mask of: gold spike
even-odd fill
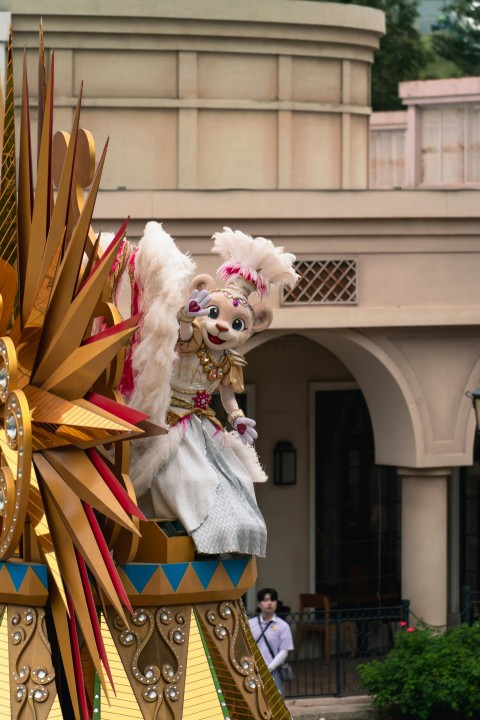
[[[19,387],[23,387],[29,382],[31,373],[34,366],[41,340],[43,324],[51,293],[53,281],[60,260],[63,236],[58,244],[56,253],[52,257],[51,264],[39,288],[36,300],[27,322],[26,322],[17,345],[17,357],[19,365]]]
[[[39,41],[38,86],[38,115],[37,132],[38,138],[37,147],[38,159],[39,161],[43,125],[46,99],[46,78],[45,55],[44,36],[43,21],[41,18],[39,29]]]
[[[74,548],[75,544],[64,521],[65,517],[59,510],[58,504],[48,489],[45,495],[45,504],[51,529],[55,539],[55,544],[63,578],[69,594],[85,641],[88,647],[90,656],[105,689],[106,685],[100,658],[96,644],[94,632],[90,618],[82,581]],[[55,473],[51,467],[48,471],[48,464],[40,459],[39,465],[41,469],[42,476],[49,475],[51,479]]]
[[[71,402],[29,384],[24,391],[29,405],[32,424],[32,443],[34,451],[44,450],[71,444],[86,443],[93,441],[98,444],[117,439],[121,439],[138,432],[137,427],[94,405],[83,399]]]
[[[0,309],[0,337],[5,335],[11,318],[12,309],[14,305],[17,288],[17,279],[15,271],[12,266],[0,258],[0,293],[2,300],[2,306]]]
[[[119,614],[126,625],[128,624],[125,614],[93,533],[87,520],[80,500],[68,486],[63,479],[50,465],[42,455],[38,454],[35,459],[35,463],[43,478],[45,487],[48,492],[48,496],[53,502],[62,526],[83,557],[98,582],[103,588],[110,602]],[[55,545],[60,560],[60,550],[57,524],[52,527],[51,504],[44,501],[51,529],[55,536]],[[61,564],[62,575],[68,587],[64,566],[62,561]]]
[[[64,450],[46,451],[43,455],[53,468],[62,476],[64,480],[83,502],[87,503],[100,512],[133,533],[139,534],[138,530],[113,494],[110,490],[101,476],[92,464],[84,452],[75,448],[69,448]]]
[[[91,220],[102,171],[106,155],[106,147],[98,166],[96,174],[88,197],[65,253],[54,287],[51,301],[45,321],[44,336],[42,347],[45,356],[51,349],[52,339],[59,334],[59,326],[72,304],[85,246],[85,240]],[[89,316],[82,333],[82,339],[85,330],[101,291],[100,289],[95,298]],[[80,341],[76,341],[77,347]]]
[[[65,160],[61,172],[56,201],[53,212],[40,274],[40,278],[42,278],[48,267],[55,249],[58,244],[58,240],[65,233],[70,197],[70,191],[74,168],[81,104],[82,89],[81,88],[71,134],[67,149]]]
[[[50,571],[59,594],[64,604],[67,609],[67,602],[64,587],[59,568],[47,518],[45,512],[42,498],[40,492],[35,472],[31,472],[31,479],[30,492],[27,511],[38,543],[42,551]]]
[[[68,400],[72,400],[81,397],[87,393],[106,367],[127,342],[137,329],[135,327],[120,332],[74,350],[71,354],[48,378],[42,385],[43,389],[59,395]]]
[[[11,29],[10,28],[8,47],[8,52],[4,126],[0,202],[0,257],[11,265],[15,266],[17,255],[16,193],[15,141],[14,118],[13,58]]]
[[[22,312],[23,321],[26,322],[31,312],[37,293],[39,282],[39,270],[41,266],[45,248],[50,217],[51,181],[51,143],[53,115],[53,90],[54,64],[52,55],[52,60],[46,98],[46,110],[43,125],[39,157],[37,178],[31,228],[31,236],[36,241],[29,243],[28,251]]]
[[[73,712],[76,720],[82,720],[79,705],[72,653],[70,641],[70,636],[68,622],[68,614],[58,593],[55,586],[49,588],[49,596],[56,633],[61,655],[63,668],[66,676],[69,691],[69,695],[72,702]]]
[[[24,55],[21,115],[20,140],[19,173],[18,206],[18,267],[20,302],[23,302],[29,242],[31,235],[31,229],[33,198],[32,162],[31,149],[31,133],[29,107],[29,99],[26,54],[26,49]]]
[[[32,383],[38,386],[43,386],[55,370],[70,357],[71,353],[80,346],[113,262],[123,238],[125,223],[117,240],[112,246],[109,252],[105,253],[96,269],[88,279],[73,301],[64,296],[56,306],[62,308],[62,316],[53,318],[50,311],[58,297],[55,289],[45,321],[46,324],[52,322],[58,323],[53,336],[49,332],[49,328],[45,327],[44,332],[45,346],[42,340],[43,357],[32,378]],[[69,268],[62,262],[61,273],[68,272]],[[67,252],[73,244],[73,238]],[[79,392],[74,397],[81,397]]]

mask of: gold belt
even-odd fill
[[[186,411],[178,413],[174,411],[169,411],[167,415],[167,421],[169,425],[173,426],[181,419],[191,414],[206,417],[215,425],[221,429],[224,429],[223,426],[217,418],[214,411],[211,407],[202,408],[198,407],[187,401],[177,397],[173,396],[170,402],[170,406],[181,408]]]

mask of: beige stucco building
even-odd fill
[[[466,501],[464,469],[473,463],[475,420],[465,391],[476,387],[480,373],[480,300],[478,282],[480,240],[477,220],[480,192],[473,190],[369,190],[370,67],[385,23],[381,12],[360,6],[287,0],[207,0],[201,3],[187,0],[89,0],[68,8],[59,0],[44,0],[41,8],[48,47],[56,48],[56,129],[69,129],[80,83],[84,81],[82,125],[94,132],[98,153],[109,136],[109,150],[96,211],[96,229],[112,230],[130,214],[129,239],[139,238],[148,219],[161,220],[183,249],[192,252],[201,271],[214,272],[210,236],[224,225],[268,237],[296,254],[302,279],[297,291],[285,297],[273,296],[274,325],[247,348],[247,405],[258,421],[260,457],[272,476],[275,445],[289,440],[297,450],[297,482],[292,486],[262,485],[256,493],[269,530],[268,558],[260,562],[258,586],[276,586],[284,602],[297,609],[299,592],[323,590],[342,595],[395,594],[410,599],[413,616],[440,627],[458,615],[461,584],[477,582],[476,558],[466,550],[471,539],[461,519]],[[39,9],[35,0],[0,0],[0,10],[12,13],[15,46],[26,47],[31,76],[35,78]],[[21,68],[16,67],[17,95],[20,91]]]

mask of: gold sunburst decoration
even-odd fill
[[[144,415],[124,406],[114,390],[122,367],[117,357],[135,330],[138,317],[124,322],[107,300],[104,291],[112,265],[124,239],[127,220],[102,255],[90,224],[105,159],[104,149],[84,202],[77,203],[76,173],[80,162],[80,98],[70,134],[63,133],[58,144],[53,137],[54,55],[46,74],[41,32],[39,86],[39,143],[35,189],[33,180],[27,71],[24,63],[18,174],[16,178],[12,54],[11,36],[9,43],[5,106],[0,109],[4,126],[0,206],[0,401],[2,426],[0,430],[0,560],[36,561],[48,566],[50,605],[75,718],[90,716],[81,663],[86,652],[106,695],[109,689],[103,674],[111,675],[95,606],[102,602],[112,606],[127,625],[126,609],[132,611],[115,564],[108,538],[114,535],[123,563],[131,557],[141,516],[133,500],[122,450],[123,442],[151,430]],[[64,144],[63,156],[55,158],[54,147]],[[121,533],[130,541],[117,543]],[[100,321],[103,329],[93,334]],[[79,634],[84,648],[80,651]]]

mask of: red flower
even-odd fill
[[[194,407],[204,409],[210,406],[211,395],[207,391],[201,390],[203,391],[198,391],[193,399]]]
[[[405,627],[407,626],[407,622],[406,621],[402,621],[399,623],[400,627]]]
[[[411,626],[407,628],[407,632],[414,632],[415,630],[415,628]]]

